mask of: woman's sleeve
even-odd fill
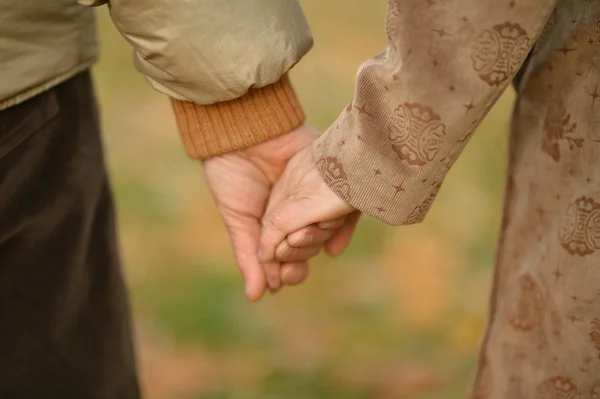
[[[386,25],[388,45],[384,51],[361,65],[357,75],[354,100],[313,146],[313,155],[325,180],[338,195],[359,210],[384,222],[395,225],[416,223],[423,219],[436,195],[447,172],[466,145],[471,135],[517,73],[555,7],[555,0],[390,0]]]

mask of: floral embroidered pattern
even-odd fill
[[[517,71],[530,48],[530,40],[526,32],[520,25],[515,23],[506,22],[483,31],[477,38],[474,45],[472,55],[472,61],[474,69],[478,73],[480,78],[490,86],[498,86],[505,82],[514,75]]]
[[[585,256],[593,253],[600,248],[600,204],[588,197],[581,197],[569,206],[563,218],[560,233],[560,241],[562,246],[570,253],[574,255]]]
[[[590,334],[590,337],[593,344],[595,348],[598,352],[598,357],[600,360],[600,317],[595,319],[591,322],[592,330]]]
[[[391,142],[393,149],[401,160],[405,160],[410,165],[421,166],[433,160],[441,148],[446,131],[446,127],[441,121],[440,117],[433,110],[418,103],[405,103],[400,105],[395,109],[389,129],[388,138]]]
[[[347,201],[350,199],[350,188],[347,177],[340,162],[334,157],[325,157],[327,158],[322,158],[318,161],[317,166],[321,173],[326,183],[343,199]]]
[[[566,108],[562,102],[558,102],[549,108],[543,125],[544,135],[541,146],[543,151],[553,158],[557,163],[560,159],[560,147],[559,145],[561,140],[566,140],[569,145],[569,149],[572,150],[576,147],[581,148],[584,141],[582,138],[575,137],[567,134],[574,132],[577,127],[576,123],[571,121],[571,114],[567,112]]]
[[[417,206],[411,213],[408,217],[406,221],[407,224],[411,224],[416,223],[422,220],[430,208],[435,198],[441,187],[441,184],[436,184],[431,192],[424,202]]]
[[[592,399],[600,399],[600,381],[599,381],[594,384],[594,385],[589,391],[589,398]]]
[[[550,378],[544,382],[538,387],[537,394],[537,399],[576,399],[581,397],[576,386],[571,379],[560,376],[556,376]]]
[[[544,316],[545,306],[544,293],[530,274],[523,274],[519,280],[519,289],[516,300],[509,315],[509,323],[515,330],[524,331],[530,331],[542,323]]]
[[[398,22],[397,20],[400,13],[398,1],[396,0],[388,0],[388,19],[385,26],[386,34],[388,40],[388,44],[392,46],[396,51],[396,37]]]
[[[549,378],[538,387],[536,399],[600,399],[600,381],[596,382],[592,387],[584,391],[580,391],[572,379],[562,376],[557,376]]]

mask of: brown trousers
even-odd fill
[[[104,163],[93,90],[90,77],[87,71],[24,103],[0,112],[0,399],[43,399],[136,399],[140,396],[137,381],[127,301],[116,242],[112,199]]]

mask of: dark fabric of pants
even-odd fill
[[[98,120],[90,74],[86,72],[24,103],[0,112],[0,399],[47,399],[137,399],[139,394],[132,343],[128,304],[122,277],[116,241],[112,198],[103,159]]]

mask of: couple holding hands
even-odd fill
[[[92,7],[108,3],[115,26],[134,48],[134,63],[156,89],[170,97],[187,154],[203,162],[208,184],[227,227],[249,300],[259,300],[265,292],[300,283],[308,276],[308,260],[324,248],[328,254],[340,254],[348,244],[361,212],[393,226],[422,222],[447,173],[488,111],[512,82],[518,94],[511,126],[508,183],[495,273],[490,320],[482,347],[472,397],[477,399],[600,398],[600,143],[600,3],[596,0],[389,0],[386,20],[387,48],[359,67],[353,101],[321,136],[304,123],[304,115],[287,73],[312,48],[312,36],[299,4],[293,0],[210,0],[179,2],[163,0],[60,0],[10,0],[0,4],[0,94],[0,354],[0,396],[31,398],[65,397],[129,399],[140,398],[127,305],[114,230],[113,202],[104,163],[89,69],[96,59]]]

